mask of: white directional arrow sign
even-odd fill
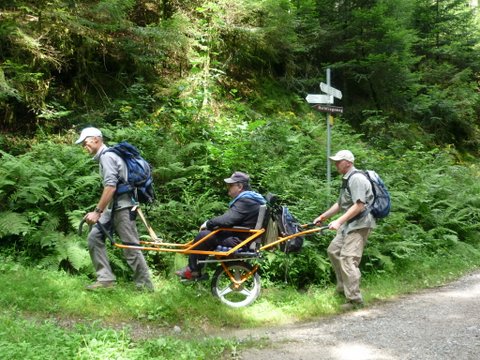
[[[330,86],[322,82],[320,84],[320,89],[327,94],[332,96],[338,99],[341,99],[342,97],[342,93],[341,91]]]
[[[325,94],[308,94],[306,98],[306,100],[308,103],[317,104],[333,104],[334,101],[333,96]]]

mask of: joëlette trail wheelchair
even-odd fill
[[[255,228],[251,229],[242,227],[224,228],[216,229],[197,242],[192,241],[182,244],[165,242],[157,236],[154,230],[148,223],[141,209],[137,208],[138,213],[148,232],[151,241],[142,241],[138,244],[119,243],[100,225],[101,229],[110,240],[113,246],[123,249],[134,249],[138,250],[177,253],[186,255],[199,254],[208,256],[202,263],[214,263],[218,264],[211,281],[211,290],[213,295],[218,297],[220,301],[228,306],[236,308],[247,306],[253,303],[260,296],[261,286],[261,281],[259,273],[259,260],[263,252],[285,244],[292,239],[324,231],[329,226],[317,226],[313,224],[300,225],[300,231],[293,234],[286,234],[279,231],[274,240],[267,243],[265,235],[271,219],[276,204],[261,205]],[[250,235],[235,247],[229,248],[219,246],[213,251],[197,250],[198,246],[212,236],[223,231],[246,233]],[[79,233],[82,234],[83,219],[79,227]]]

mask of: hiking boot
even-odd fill
[[[349,301],[342,305],[341,306],[341,310],[344,311],[356,310],[357,309],[363,308],[364,304],[363,301]]]
[[[103,288],[111,288],[115,286],[115,281],[96,281],[96,282],[87,286],[86,287],[87,290],[95,290]]]
[[[187,265],[186,267],[175,272],[175,274],[181,278],[182,279],[189,280],[193,280],[200,279],[201,277],[200,273],[197,271],[192,271]]]

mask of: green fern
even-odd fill
[[[385,270],[389,271],[393,270],[394,266],[394,262],[391,256],[387,255],[381,251],[378,247],[372,246],[368,246],[364,252],[364,260],[362,260],[362,266],[367,268],[370,272],[371,271],[375,272],[379,270]]]
[[[77,236],[68,236],[63,238],[61,242],[58,243],[56,247],[58,265],[63,261],[67,261],[71,266],[71,267],[77,271],[81,271],[81,270],[91,266],[91,262],[90,257],[88,251],[85,247],[81,242]]]
[[[20,214],[15,212],[5,211],[0,213],[0,238],[10,235],[23,235],[33,230],[33,228],[30,224],[27,218],[24,214]]]

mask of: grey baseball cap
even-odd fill
[[[250,178],[248,174],[242,172],[236,171],[228,178],[224,179],[225,182],[229,184],[237,183],[242,182],[240,183],[245,183],[249,182]]]

